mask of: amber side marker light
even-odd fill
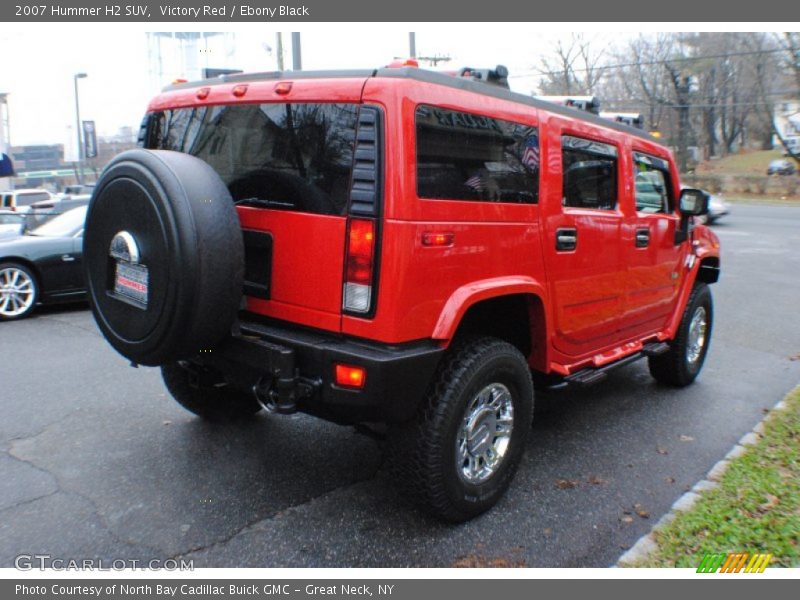
[[[432,246],[445,247],[452,246],[454,242],[454,233],[450,232],[426,232],[422,234],[422,246]]]
[[[335,382],[337,386],[359,389],[364,387],[366,376],[366,370],[362,367],[348,365],[337,363],[335,366]]]

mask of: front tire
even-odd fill
[[[222,380],[213,381],[213,376],[198,366],[181,363],[174,363],[161,367],[163,380],[169,392],[178,403],[191,412],[207,420],[216,421],[248,419],[262,409],[255,398],[233,388]]]
[[[698,281],[694,287],[689,298],[675,339],[669,343],[670,349],[664,354],[649,358],[649,368],[652,376],[661,383],[678,387],[687,386],[695,380],[701,369],[708,351],[713,320],[713,306],[711,293],[707,284]]]
[[[35,275],[26,267],[20,264],[8,262],[0,264],[0,320],[13,320],[25,318],[34,310],[39,296],[39,287]]]
[[[494,505],[507,489],[522,457],[533,414],[533,387],[529,368],[523,355],[514,346],[495,338],[482,338],[465,341],[454,347],[443,361],[414,422],[391,430],[388,439],[388,463],[395,480],[410,498],[438,518],[452,522],[463,522],[483,513]]]

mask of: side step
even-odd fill
[[[633,363],[643,358],[657,356],[666,353],[670,348],[668,342],[653,342],[643,346],[642,350],[601,367],[583,369],[565,377],[560,381],[548,387],[550,390],[562,389],[568,386],[576,385],[582,388],[590,386],[606,379],[609,372],[620,367]]]

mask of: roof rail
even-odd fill
[[[536,99],[586,111],[596,115],[600,114],[600,102],[598,98],[594,96],[586,95],[581,96],[577,95],[573,96],[566,95],[562,96],[551,96],[535,96]]]
[[[622,112],[609,112],[603,111],[599,113],[599,117],[640,129],[644,129],[644,121],[642,113]]]

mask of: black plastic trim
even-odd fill
[[[299,386],[311,381],[315,383],[313,393],[297,403],[298,410],[339,422],[402,422],[413,418],[445,350],[430,339],[398,344],[388,344],[334,335],[329,333],[256,317],[244,312],[238,327],[239,334],[233,336],[209,353],[198,356],[196,362],[214,367],[225,375],[231,384],[249,392],[258,383],[291,379]],[[365,387],[359,390],[337,387],[333,381],[335,362],[366,367]]]

